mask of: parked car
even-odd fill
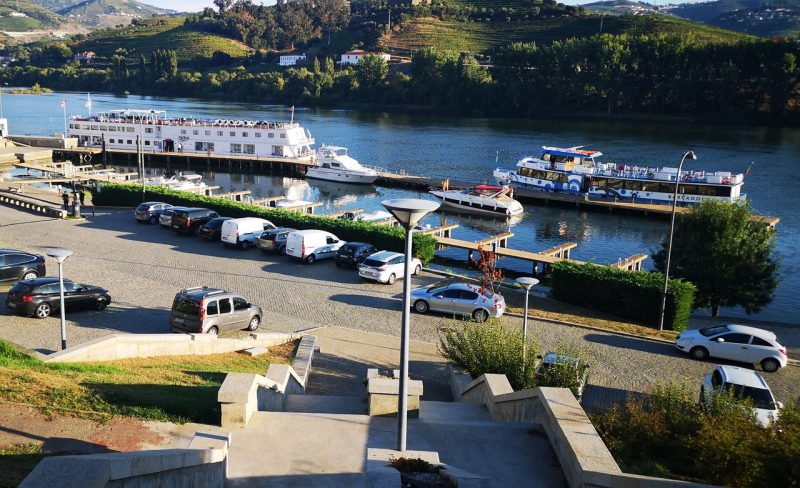
[[[188,209],[185,207],[179,207],[177,206],[166,209],[162,211],[159,217],[159,224],[163,227],[170,228],[172,221],[172,217],[175,211]]]
[[[574,357],[561,353],[553,352],[549,352],[545,355],[536,357],[541,360],[534,373],[534,377],[538,380],[547,380],[546,376],[554,370],[553,365],[559,365],[574,370],[575,375],[574,384],[569,386],[576,395],[576,397],[580,402],[588,379],[590,365],[586,361],[579,357]],[[558,385],[562,387],[569,387],[566,385]]]
[[[171,222],[171,229],[180,234],[189,234],[198,235],[200,226],[219,216],[217,212],[213,210],[202,208],[186,208],[174,211]]]
[[[296,229],[290,228],[276,228],[262,232],[258,238],[256,244],[263,252],[277,252],[281,254],[286,254],[286,241],[289,233],[296,231]]]
[[[251,304],[239,294],[233,293],[220,289],[199,286],[181,290],[174,298],[170,319],[171,329],[175,332],[216,334],[243,329],[254,331],[259,327],[263,316],[263,312],[260,306]]]
[[[21,281],[14,285],[9,292],[6,299],[6,306],[16,313],[33,316],[40,319],[48,318],[52,312],[60,310],[60,294],[59,277],[44,277],[26,281]],[[75,283],[64,279],[64,302],[66,308],[79,307],[92,307],[98,310],[104,310],[111,301],[108,291],[101,287]]]
[[[46,266],[44,255],[33,254],[21,251],[11,250],[0,250],[0,282],[27,280],[36,279],[34,278],[46,276]]]
[[[714,395],[732,390],[735,398],[740,398],[752,401],[754,414],[760,423],[766,427],[778,418],[778,410],[784,407],[780,402],[776,402],[769,387],[763,378],[758,372],[743,368],[731,366],[717,366],[712,372],[705,375],[700,394],[700,402],[708,408],[713,400]]]
[[[140,223],[148,222],[152,225],[159,223],[160,217],[165,210],[172,208],[172,205],[162,202],[146,202],[137,206],[137,207],[134,211],[134,216],[137,222]]]
[[[395,282],[396,278],[404,278],[405,268],[405,258],[404,254],[390,251],[383,251],[373,254],[366,258],[358,267],[359,276],[364,279],[376,281],[391,285]],[[411,267],[412,271],[412,275],[417,275],[421,272],[422,264],[418,258],[412,258]]]
[[[777,342],[776,335],[770,331],[742,325],[729,324],[682,332],[676,337],[675,346],[680,350],[688,353],[697,360],[704,360],[710,357],[714,357],[754,364],[760,364],[765,372],[774,372],[787,365],[788,359],[786,347]]]
[[[348,243],[340,247],[334,257],[335,262],[337,266],[359,266],[368,257],[376,253],[377,249],[370,244],[355,242],[348,242]]]
[[[411,300],[414,310],[419,313],[425,313],[433,311],[465,316],[470,316],[477,322],[483,322],[490,318],[498,318],[503,315],[506,307],[504,298],[486,289],[481,295],[479,286],[470,284],[457,282],[449,284],[434,284],[428,287],[411,290]]]
[[[274,229],[275,225],[265,219],[249,217],[250,218],[239,218],[229,220],[223,223],[221,233],[221,241],[227,246],[236,246],[243,250],[247,249],[252,245],[256,245],[258,237],[266,230]]]
[[[301,230],[288,233],[286,244],[286,255],[294,259],[298,259],[304,261],[308,264],[313,264],[316,260],[321,259],[332,258],[341,246],[347,243],[340,240],[334,235],[328,232],[320,230]]]
[[[211,240],[221,240],[221,230],[224,222],[233,218],[229,217],[217,217],[200,226],[198,230],[198,236]]]

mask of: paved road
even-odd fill
[[[114,332],[147,333],[168,332],[169,309],[175,292],[184,287],[204,284],[238,291],[268,311],[260,330],[291,331],[325,325],[337,326],[395,337],[399,335],[401,282],[389,286],[362,282],[355,271],[336,268],[333,263],[323,261],[310,266],[294,262],[280,256],[266,256],[256,249],[242,251],[191,237],[182,237],[160,227],[136,224],[130,211],[99,211],[85,221],[57,220],[0,206],[0,248],[13,248],[44,253],[52,248],[63,247],[76,253],[65,262],[65,276],[76,281],[105,286],[110,290],[114,302],[105,312],[87,311],[68,314],[68,338],[71,345]],[[626,391],[643,391],[658,381],[685,381],[698,391],[703,374],[713,369],[713,364],[696,362],[681,354],[668,344],[556,324],[530,321],[531,334],[538,337],[543,349],[552,349],[559,343],[578,344],[589,347],[592,357],[592,387],[587,395],[589,401],[602,403],[624,397]],[[53,351],[61,347],[58,318],[42,320],[12,316],[3,308],[0,312],[0,337],[40,351]],[[766,377],[779,400],[797,399],[800,394],[800,367],[790,367]],[[412,315],[412,339],[435,343],[438,328],[451,322],[445,317]],[[436,281],[438,277],[425,274],[413,280],[415,286]],[[509,326],[521,327],[521,319],[507,318]],[[57,274],[57,265],[48,259],[49,274]],[[0,287],[0,299],[4,299],[8,286]],[[373,336],[376,346],[381,346],[379,336]]]

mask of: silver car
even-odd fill
[[[210,288],[202,286],[181,290],[174,298],[170,320],[171,329],[175,332],[194,333],[207,333],[215,335],[226,332],[244,329],[254,332],[259,326],[263,317],[263,312],[260,306],[251,304],[240,295],[219,289]]]
[[[478,285],[463,283],[439,284],[423,288],[416,289],[411,292],[411,301],[414,310],[419,313],[426,313],[430,311],[442,312],[442,313],[472,317],[477,322],[483,322],[490,318],[498,318],[503,315],[506,305],[503,297],[488,290],[481,291]]]

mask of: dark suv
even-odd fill
[[[0,282],[29,280],[46,275],[46,266],[44,256],[13,250],[0,250]]]
[[[174,298],[170,320],[171,329],[175,332],[216,334],[243,329],[254,331],[259,327],[263,313],[260,306],[251,304],[240,295],[219,289],[210,288],[203,286],[181,290]]]
[[[221,240],[221,229],[224,222],[233,218],[229,217],[218,217],[209,221],[205,224],[200,226],[197,235],[204,238],[211,240]]]
[[[346,265],[351,266],[357,266],[363,262],[367,257],[377,252],[377,249],[373,246],[369,244],[357,242],[349,242],[339,248],[334,258],[335,263],[339,267]]]
[[[48,318],[52,312],[60,310],[60,296],[59,277],[46,277],[25,281],[21,281],[14,285],[9,292],[5,301],[7,308],[11,309],[16,313],[27,315],[32,315],[40,319]],[[103,288],[84,284],[80,284],[64,279],[64,302],[67,309],[80,306],[91,307],[97,310],[104,310],[111,301],[108,291]]]
[[[188,208],[177,210],[173,213],[171,223],[171,229],[179,233],[198,235],[200,226],[205,224],[211,220],[219,217],[217,212],[209,209],[201,208]]]
[[[173,207],[172,205],[162,202],[146,202],[139,205],[134,211],[134,216],[138,223],[148,222],[152,225],[158,224],[160,215],[166,210]]]

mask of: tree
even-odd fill
[[[748,314],[759,311],[771,301],[779,283],[779,260],[774,254],[776,231],[754,219],[749,206],[719,201],[705,200],[689,212],[679,216],[676,223],[671,260],[670,276],[687,280],[696,285],[695,308],[711,308],[712,316],[718,316],[720,306],[730,307],[741,306]],[[653,252],[653,260],[658,271],[664,271],[668,242],[666,238],[658,250]]]
[[[362,58],[355,68],[355,72],[356,78],[360,86],[366,93],[370,94],[371,101],[374,102],[376,93],[385,85],[388,72],[388,66],[386,62],[382,57],[375,55],[367,55]]]

